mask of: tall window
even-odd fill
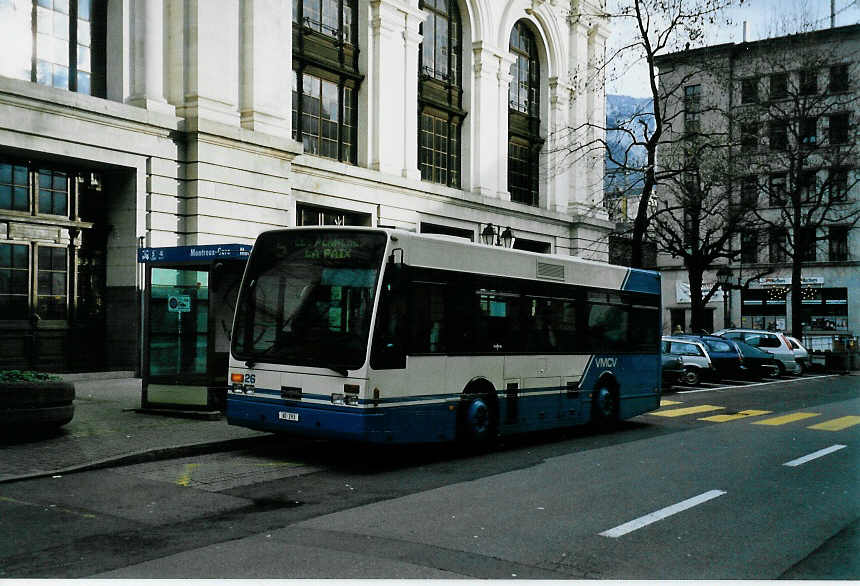
[[[787,258],[786,246],[787,240],[787,232],[783,229],[772,229],[769,233],[769,259],[771,263],[781,263],[786,262]]]
[[[799,76],[799,90],[801,95],[811,95],[817,93],[817,72],[814,68],[800,71]]]
[[[834,168],[829,171],[828,181],[829,197],[831,202],[843,202],[847,200],[848,184],[848,178],[849,170],[844,168]]]
[[[749,78],[747,79],[743,79],[741,83],[741,103],[753,103],[758,102],[758,85],[759,81],[758,78]]]
[[[106,0],[0,0],[0,21],[4,35],[3,50],[0,60],[0,75],[85,94],[104,96]]]
[[[741,132],[740,140],[741,150],[745,152],[754,152],[758,147],[758,136],[759,128],[757,123],[753,122],[746,123],[742,123],[740,127],[740,134]]]
[[[29,211],[29,172],[27,166],[8,163],[0,163],[0,209],[26,212]]]
[[[771,176],[769,182],[769,205],[772,207],[781,207],[787,205],[786,178],[786,173],[779,173]]]
[[[832,93],[843,92],[848,91],[849,85],[848,64],[838,64],[830,67],[829,82],[829,91]]]
[[[29,274],[29,247],[25,244],[10,244],[0,243],[0,320],[19,319],[25,319],[28,314]]]
[[[701,85],[696,85],[686,86],[684,89],[684,102],[685,106],[684,119],[684,132],[689,135],[699,134],[701,131],[700,110],[701,106]]]
[[[788,123],[783,120],[776,120],[769,123],[769,146],[771,150],[785,150],[788,145]]]
[[[420,27],[423,38],[420,49],[418,136],[418,158],[422,179],[454,187],[460,187],[460,136],[462,121],[466,113],[462,108],[461,55],[461,22],[456,0],[422,0],[421,7],[428,15]]]
[[[356,161],[356,127],[357,95],[362,76],[358,74],[358,53],[356,29],[357,11],[357,0],[293,0],[293,66],[292,87],[293,107],[292,118],[294,138],[302,142],[307,153],[352,163]]]
[[[513,201],[533,206],[539,206],[538,170],[540,150],[543,144],[540,134],[540,68],[535,37],[524,21],[520,21],[515,25],[510,37],[509,48],[515,59],[510,71],[512,78],[509,89],[509,137],[508,160],[508,187]]]
[[[788,96],[788,73],[777,73],[771,75],[769,79],[770,86],[769,97],[771,100],[784,98]]]
[[[801,260],[807,262],[813,262],[817,260],[817,232],[815,226],[805,226],[800,228],[798,235],[798,240],[797,244],[798,252]]]
[[[58,247],[38,246],[37,288],[37,313],[41,319],[65,319],[67,304],[67,249]]]
[[[828,239],[829,249],[828,260],[832,262],[844,261],[848,261],[848,239],[849,227],[845,226],[830,226],[828,232]]]
[[[741,177],[740,192],[740,203],[743,208],[753,208],[757,207],[758,201],[758,180],[756,176],[753,175],[749,176]]]
[[[741,261],[744,263],[753,264],[758,262],[758,251],[759,245],[758,232],[752,230],[742,232],[741,237]]]
[[[837,113],[829,116],[829,142],[834,145],[847,143],[849,139],[849,113]]]

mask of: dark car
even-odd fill
[[[685,371],[681,356],[670,353],[662,353],[662,388],[663,392],[668,392],[681,378],[685,373]]]
[[[696,340],[704,344],[707,349],[716,372],[716,377],[721,378],[728,377],[728,378],[740,376],[743,372],[743,358],[740,351],[732,340],[710,335],[677,335],[674,337]]]
[[[734,343],[742,353],[745,376],[754,378],[769,377],[774,377],[779,375],[779,364],[776,358],[770,353],[740,341],[735,340]]]

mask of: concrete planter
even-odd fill
[[[75,389],[72,383],[60,381],[48,381],[26,382],[0,382],[0,429],[7,430],[59,427],[70,422],[74,415],[74,407]]]

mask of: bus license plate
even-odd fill
[[[291,412],[284,412],[282,411],[278,413],[278,417],[280,420],[293,421],[299,421],[299,414]]]

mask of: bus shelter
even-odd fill
[[[142,395],[141,408],[198,411],[214,411],[223,409],[226,397],[230,336],[238,289],[252,246],[243,244],[138,248],[138,261],[143,267],[145,285],[142,302],[142,351],[141,361]]]

